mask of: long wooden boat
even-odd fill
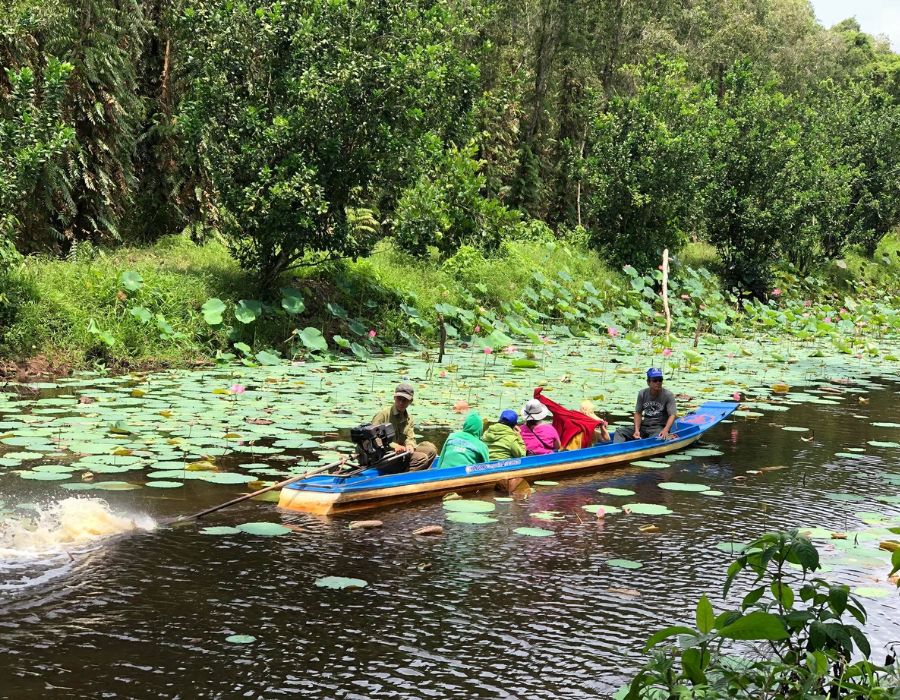
[[[279,508],[317,514],[336,514],[438,496],[451,492],[468,491],[508,484],[513,480],[552,476],[579,470],[594,469],[662,455],[682,449],[697,441],[704,433],[730,415],[738,406],[733,402],[706,402],[693,412],[676,420],[671,432],[676,437],[668,440],[649,438],[616,444],[611,443],[575,450],[442,469],[438,466],[425,471],[389,473],[373,467],[352,476],[321,475],[290,484],[281,490]]]

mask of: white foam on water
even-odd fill
[[[10,515],[0,521],[0,563],[42,557],[81,548],[85,545],[95,544],[105,538],[137,530],[148,531],[155,529],[157,525],[153,519],[143,514],[132,515],[113,512],[107,502],[96,498],[78,498],[72,497],[44,506],[39,506],[34,512]]]

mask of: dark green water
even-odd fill
[[[121,536],[73,553],[0,560],[0,697],[185,698],[603,698],[620,685],[640,662],[643,639],[663,625],[691,620],[696,599],[706,591],[719,612],[727,605],[718,595],[730,557],[714,546],[723,541],[744,541],[769,529],[802,526],[848,531],[866,527],[854,513],[872,510],[896,522],[900,508],[873,499],[899,493],[881,474],[900,474],[900,449],[868,446],[867,440],[897,441],[900,429],[872,427],[872,422],[900,422],[897,386],[874,384],[861,405],[855,393],[833,394],[841,405],[797,404],[785,412],[718,426],[704,441],[725,454],[676,462],[663,471],[626,467],[560,480],[559,485],[540,487],[526,500],[497,504],[497,524],[477,526],[446,522],[439,500],[371,512],[385,524],[377,530],[348,530],[349,518],[322,518],[276,511],[274,505],[252,501],[210,517],[207,526],[266,520],[297,526],[289,536],[206,536],[196,525]],[[865,600],[875,658],[882,661],[885,644],[900,637],[900,597],[885,580],[890,558],[835,551],[830,540],[817,541],[835,580],[884,590],[886,597]],[[193,512],[244,490],[190,481],[175,495],[146,489],[102,494],[116,512],[147,513],[157,518]],[[597,521],[581,505],[631,501],[666,504],[675,514],[662,517],[616,514]],[[1,496],[8,503],[65,498],[50,485],[7,478]],[[358,577],[370,583],[364,590],[332,591],[314,587],[315,579],[328,575]],[[656,485],[663,480],[701,482],[725,493],[720,497],[665,491]],[[428,524],[444,524],[445,535],[434,538],[413,537],[412,530]],[[521,525],[552,529],[552,537],[530,538],[512,533]],[[641,562],[640,570],[612,569],[604,563],[617,557]],[[632,489],[637,495],[621,499],[596,493],[603,486]],[[249,646],[226,643],[229,634],[252,634],[258,640]],[[534,520],[531,512],[560,510],[563,521]],[[865,448],[861,460],[833,456],[849,448]],[[830,501],[827,492],[860,495],[860,501]],[[770,465],[788,468],[754,475],[747,473]],[[808,433],[783,431],[782,425],[811,427]],[[653,522],[659,533],[640,533],[639,527]],[[736,606],[739,590],[727,602]]]

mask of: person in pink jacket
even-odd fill
[[[553,453],[560,448],[560,436],[552,424],[552,415],[545,405],[537,399],[531,399],[525,403],[522,411],[525,422],[519,429],[526,447],[527,455],[541,455]]]

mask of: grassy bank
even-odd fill
[[[340,262],[287,275],[276,289],[257,290],[251,277],[239,269],[221,244],[213,242],[200,246],[181,236],[167,238],[150,247],[102,251],[82,249],[74,261],[29,258],[17,269],[0,273],[0,359],[17,362],[40,356],[55,367],[104,367],[176,366],[209,361],[225,353],[254,362],[260,349],[286,358],[309,351],[308,334],[302,341],[294,330],[315,329],[333,351],[364,355],[395,343],[432,342],[438,336],[437,312],[444,314],[451,338],[501,333],[496,338],[607,330],[613,335],[635,328],[659,332],[658,273],[611,270],[596,253],[562,242],[521,241],[505,243],[499,256],[490,259],[465,246],[449,260],[416,260],[383,241],[367,259]],[[900,240],[889,236],[871,259],[855,253],[812,276],[784,271],[778,292],[770,302],[738,315],[734,296],[720,290],[717,278],[700,266],[715,268],[714,250],[703,244],[692,244],[677,257],[671,288],[675,333],[688,334],[696,328],[740,334],[741,322],[759,323],[761,313],[789,312],[792,303],[824,318],[839,314],[848,297],[873,299],[878,308],[862,305],[880,318],[896,303],[900,273]],[[284,286],[299,291],[305,308],[299,313],[287,312],[280,302]],[[211,323],[202,310],[210,299],[220,299],[225,309],[220,323]],[[249,321],[238,313],[240,299],[258,299],[262,304]]]

